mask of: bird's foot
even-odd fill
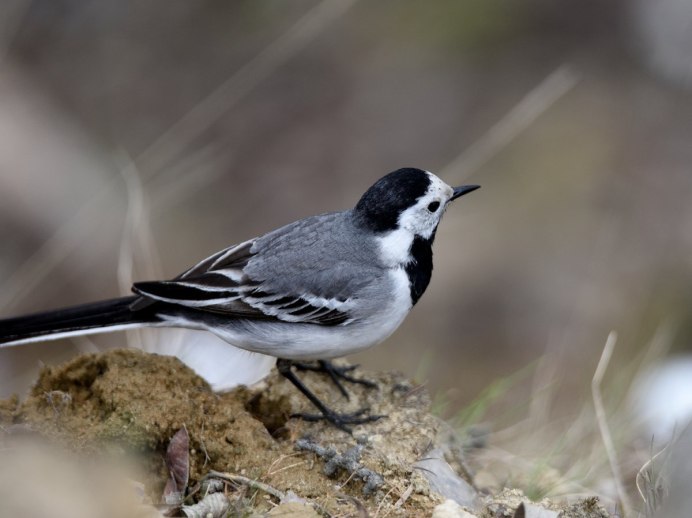
[[[340,429],[348,433],[352,433],[351,428],[347,425],[358,425],[376,421],[387,416],[381,415],[366,415],[368,408],[364,408],[356,412],[348,414],[341,414],[336,412],[328,407],[311,391],[307,388],[304,384],[295,374],[292,369],[297,363],[287,359],[277,359],[277,368],[281,375],[291,382],[297,389],[301,391],[318,410],[320,414],[297,413],[290,416],[313,422],[325,420]],[[350,368],[346,367],[341,374],[349,372],[356,367]],[[328,362],[322,362],[332,367],[334,367]],[[371,382],[367,382],[374,386],[376,385]],[[340,383],[335,382],[339,387]],[[346,392],[342,389],[342,393]]]
[[[290,416],[293,418],[299,418],[309,422],[326,421],[340,429],[348,433],[352,433],[352,429],[347,425],[358,425],[373,422],[388,416],[384,415],[367,415],[369,408],[364,408],[352,413],[338,413],[332,410],[327,407],[323,407],[320,414],[297,413]]]
[[[330,361],[324,360],[318,360],[315,364],[300,362],[292,362],[296,369],[302,371],[324,372],[328,375],[344,397],[348,400],[349,396],[348,392],[341,382],[341,380],[351,383],[358,384],[372,389],[377,388],[377,384],[369,380],[357,378],[350,375],[359,365],[337,366]]]

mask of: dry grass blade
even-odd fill
[[[394,505],[394,507],[398,509],[399,508],[404,505],[411,495],[414,489],[414,485],[412,482],[409,486],[400,497]]]
[[[631,507],[627,493],[624,487],[622,475],[618,463],[617,456],[609,426],[601,392],[601,385],[613,351],[617,340],[617,333],[612,330],[607,339],[595,373],[592,380],[592,396],[595,409],[596,417],[604,447],[606,451],[622,509],[622,515],[625,517],[630,516]]]
[[[637,490],[645,504],[646,517],[649,518],[653,517],[660,506],[666,491],[666,485],[663,479],[663,472],[662,467],[666,462],[669,456],[669,448],[667,445],[663,450],[652,456],[642,467],[637,474],[636,479]],[[655,469],[655,463],[661,457],[663,457],[657,469]]]
[[[205,479],[211,478],[215,478],[227,481],[232,483],[244,485],[248,486],[248,487],[262,491],[282,501],[286,498],[285,494],[277,489],[264,483],[239,475],[228,473],[224,473],[211,470],[205,477]]]
[[[117,268],[117,276],[119,285],[120,293],[125,295],[130,293],[130,288],[134,279],[135,246],[136,234],[140,225],[144,212],[144,200],[143,191],[136,172],[133,167],[122,167],[121,174],[127,187],[128,201],[128,205],[119,252],[119,258]]]
[[[277,468],[277,466],[287,459],[296,457],[301,454],[297,452],[289,455],[282,455],[275,459],[269,467],[266,472],[263,478],[266,477],[271,477],[279,473],[296,467],[307,463],[303,460],[298,462],[292,463],[288,465]]]
[[[121,239],[117,269],[117,276],[121,295],[127,295],[131,293],[131,287],[136,277],[147,279],[161,278],[162,269],[151,230],[147,199],[137,168],[127,155],[122,154],[120,158],[122,165],[120,173],[125,183],[127,191],[127,210]],[[136,344],[146,350],[155,351],[160,349],[151,336],[138,330],[128,330],[127,335],[127,340],[130,345]]]
[[[391,494],[395,491],[396,487],[392,486],[380,501],[377,508],[375,513],[374,518],[382,518],[386,517],[393,508],[391,507],[389,499]],[[387,505],[385,514],[382,517],[380,514],[383,509],[385,509],[385,505]]]
[[[137,160],[141,168],[151,174],[156,174],[202,132],[209,127],[225,113],[228,109],[241,100],[282,64],[302,50],[311,42],[331,23],[339,19],[357,0],[323,0],[300,18],[293,26],[237,71],[206,98],[192,109],[167,131],[158,138]]]
[[[526,129],[541,115],[574,87],[579,80],[579,76],[569,65],[562,65],[551,73],[538,85],[533,89],[500,120],[493,126],[478,140],[447,165],[441,172],[441,176],[457,182],[467,178],[482,166]]]
[[[637,370],[632,377],[634,379],[641,375],[648,369],[662,358],[665,358],[673,345],[674,339],[678,332],[681,326],[681,322],[669,317],[658,326],[644,350],[644,355]]]
[[[127,189],[127,212],[119,254],[118,269],[118,278],[120,290],[123,295],[130,294],[136,271],[139,267],[143,278],[152,279],[161,277],[162,270],[152,235],[148,211],[148,203],[139,173],[132,161],[125,157],[120,171]],[[141,255],[141,260],[137,260]]]

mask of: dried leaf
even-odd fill
[[[180,504],[183,500],[189,479],[189,434],[184,426],[174,435],[170,441],[167,449],[165,461],[170,475],[165,487],[162,498],[164,503],[173,505]]]

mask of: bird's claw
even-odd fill
[[[358,425],[373,422],[388,416],[384,415],[365,415],[370,409],[366,407],[352,413],[338,413],[330,410],[321,414],[296,413],[291,415],[292,418],[298,418],[310,422],[327,421],[342,430],[348,433],[352,433],[352,429],[346,425]]]
[[[298,362],[293,362],[293,365],[299,370],[304,371],[323,372],[329,375],[333,382],[341,393],[347,400],[350,399],[348,392],[340,381],[342,380],[355,384],[359,384],[368,388],[377,388],[377,384],[369,380],[363,379],[355,378],[349,374],[356,369],[359,365],[337,366],[331,362],[326,360],[319,360],[316,365]]]

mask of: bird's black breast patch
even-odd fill
[[[427,240],[417,235],[413,241],[410,251],[412,259],[406,266],[405,270],[409,278],[410,292],[412,303],[414,306],[425,291],[430,281],[433,268],[433,256],[432,247],[433,237]]]

